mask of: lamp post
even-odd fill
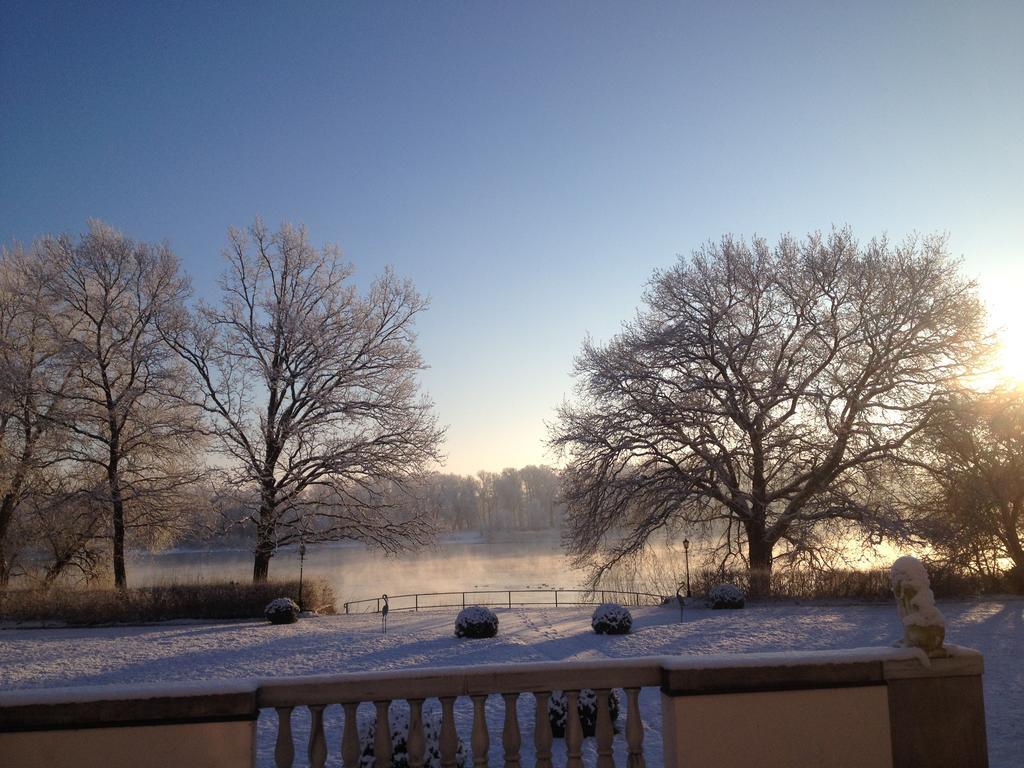
[[[688,538],[684,538],[683,542],[685,559],[686,581],[686,597],[692,597],[690,585],[689,555],[688,557],[690,542]]]
[[[304,558],[306,554],[306,546],[304,542],[300,542],[299,548],[300,560],[299,596],[299,603],[300,611],[304,610],[303,605],[303,574]]]

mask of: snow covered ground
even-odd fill
[[[902,635],[894,603],[871,605],[759,605],[736,612],[689,608],[681,624],[675,607],[633,609],[633,633],[625,636],[595,636],[590,629],[590,608],[499,608],[499,636],[488,640],[457,640],[452,633],[456,610],[391,614],[386,638],[375,615],[317,617],[278,627],[261,622],[217,622],[81,629],[0,629],[0,689],[311,674],[487,663],[612,658],[652,655],[729,653],[850,648],[891,644]],[[948,619],[947,641],[982,651],[986,666],[984,680],[991,766],[995,768],[1017,768],[1024,753],[1024,599],[945,601],[939,606]],[[642,702],[646,729],[645,743],[651,766],[661,763],[660,715],[656,690],[645,690]],[[261,717],[258,741],[267,766],[277,718],[270,712]],[[520,702],[524,746],[532,742],[532,702],[525,696]],[[327,713],[329,743],[336,752],[340,714],[332,708]],[[491,697],[492,734],[500,733],[501,700]],[[468,744],[469,711],[461,705],[457,715],[460,733]],[[493,762],[500,762],[500,737],[492,737]],[[295,728],[300,738],[306,726],[297,713]]]

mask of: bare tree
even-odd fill
[[[127,531],[148,544],[174,528],[179,515],[181,494],[199,476],[192,462],[196,454],[196,413],[183,404],[184,367],[157,330],[171,327],[180,319],[188,285],[169,246],[135,242],[101,222],[92,221],[87,233],[76,239],[67,235],[42,241],[55,273],[48,287],[59,304],[51,329],[71,374],[60,411],[52,416],[73,435],[68,447],[71,461],[80,467],[81,490],[93,489],[94,501],[107,510],[113,549],[114,581],[118,588],[126,587],[125,546]],[[95,471],[101,474],[99,485],[93,483]]]
[[[45,290],[52,275],[40,248],[26,250],[16,247],[0,250],[0,587],[7,586],[11,571],[13,548],[28,543],[25,536],[14,536],[19,509],[40,486],[43,474],[59,460],[62,436],[51,418],[59,406],[67,380],[67,370],[58,357],[59,347],[49,333],[49,318],[55,306]]]
[[[357,539],[390,549],[421,540],[427,531],[424,517],[400,519],[386,513],[389,486],[413,487],[429,463],[437,460],[443,432],[436,425],[429,402],[419,396],[415,375],[422,367],[413,332],[414,319],[427,306],[410,282],[397,279],[389,270],[361,297],[351,282],[351,270],[336,247],[313,248],[305,230],[286,226],[272,234],[259,220],[245,232],[232,230],[225,255],[229,266],[221,282],[223,301],[219,307],[202,306],[189,334],[172,336],[174,346],[194,371],[202,406],[235,484],[259,495],[250,519],[256,530],[254,581],[265,581],[275,548],[299,540]]]
[[[652,277],[643,311],[605,346],[586,341],[576,362],[577,400],[562,406],[550,441],[568,457],[562,488],[568,507],[566,539],[579,565],[591,565],[595,581],[613,564],[641,550],[651,533],[672,522],[715,529],[744,546],[754,594],[767,593],[773,560],[812,547],[815,533],[826,521],[848,520],[863,524],[884,524],[893,510],[875,490],[881,465],[898,459],[908,440],[925,426],[932,401],[968,371],[985,351],[984,312],[973,283],[961,277],[940,236],[909,240],[894,248],[884,238],[860,247],[847,229],[798,241],[786,236],[773,248],[759,238],[749,244],[728,236]]]
[[[965,392],[940,408],[916,444],[928,466],[933,483],[930,494],[923,483],[919,485],[918,510],[921,514],[917,527],[934,548],[955,566],[985,573],[1000,573],[1009,563],[1012,582],[1018,591],[1024,592],[1024,391],[996,391],[985,394]]]
[[[103,503],[103,493],[99,488],[87,486],[79,473],[69,474],[59,471],[47,471],[23,502],[16,523],[16,535],[32,547],[31,557],[17,564],[18,574],[48,586],[60,579],[84,581],[100,580],[102,568],[109,568],[111,557],[109,542],[109,514]],[[101,473],[96,472],[99,486],[105,485]]]

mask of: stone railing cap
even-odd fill
[[[258,714],[256,695],[258,684],[255,680],[215,680],[193,683],[130,684],[23,690],[0,693],[0,731],[152,724],[174,722],[193,722],[255,719]]]
[[[921,650],[912,648],[860,648],[829,651],[782,652],[708,656],[675,657],[664,662],[662,677],[662,690],[667,694],[688,695],[749,691],[853,686],[883,684],[890,679],[913,677],[935,677],[980,674],[983,667],[981,655],[974,650],[949,646],[949,657],[930,659]]]

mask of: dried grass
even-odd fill
[[[10,589],[0,593],[0,621],[55,623],[71,625],[91,625],[152,622],[179,619],[225,619],[262,618],[265,606],[274,598],[287,597],[299,602],[299,580],[289,580],[257,584],[236,582],[181,584],[172,584],[123,590],[54,588],[48,589]],[[323,579],[308,579],[303,582],[302,607],[322,613],[334,613],[335,596],[332,587]]]

